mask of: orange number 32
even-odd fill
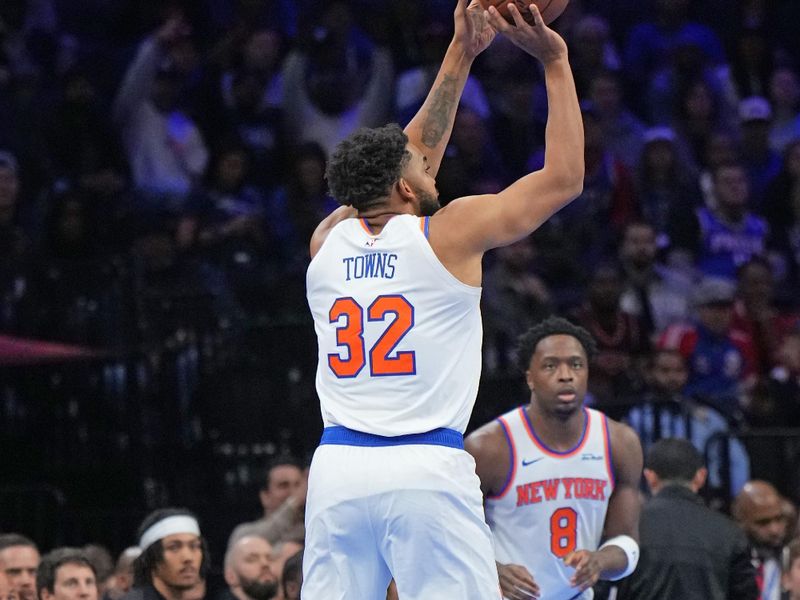
[[[383,321],[390,315],[394,317],[367,354],[365,350],[364,334],[364,309],[352,298],[337,298],[329,312],[330,323],[342,322],[336,329],[337,346],[346,348],[346,359],[337,353],[328,354],[328,364],[332,372],[339,378],[349,378],[356,377],[366,365],[368,356],[371,376],[385,376],[412,375],[416,373],[415,351],[399,351],[392,356],[393,351],[402,339],[414,325],[414,308],[403,295],[380,295],[368,308],[366,312],[368,322]]]
[[[551,551],[557,558],[562,558],[575,550],[577,543],[577,514],[575,510],[569,507],[564,507],[556,509],[551,516],[550,522],[551,544]]]

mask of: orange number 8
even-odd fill
[[[575,550],[577,543],[577,514],[575,510],[569,507],[563,507],[554,511],[550,520],[551,546],[551,551],[557,558],[562,558]]]

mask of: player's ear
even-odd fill
[[[529,390],[533,392],[534,390],[534,386],[533,381],[530,370],[528,370],[525,372],[527,387],[528,385]]]
[[[399,193],[403,199],[403,200],[408,201],[413,200],[414,196],[413,190],[404,177],[400,177],[395,184]]]

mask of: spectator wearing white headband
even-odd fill
[[[192,592],[205,577],[209,560],[207,544],[201,534],[197,519],[194,514],[185,509],[167,508],[154,511],[145,518],[138,530],[139,546],[142,550],[141,554],[134,562],[134,587],[122,600],[185,600],[192,596]]]

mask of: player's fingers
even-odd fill
[[[523,27],[527,25],[525,20],[514,2],[509,2],[508,6],[508,10],[514,21],[517,27]]]
[[[563,558],[564,564],[571,567],[576,567],[581,558],[581,554],[577,552],[572,552]]]
[[[494,6],[490,6],[487,11],[488,15],[487,15],[489,23],[496,31],[503,33],[507,33],[513,30],[513,28],[505,19]]]
[[[543,25],[543,20],[540,12],[536,4],[531,3],[528,8],[532,16],[532,26],[539,26]]]

